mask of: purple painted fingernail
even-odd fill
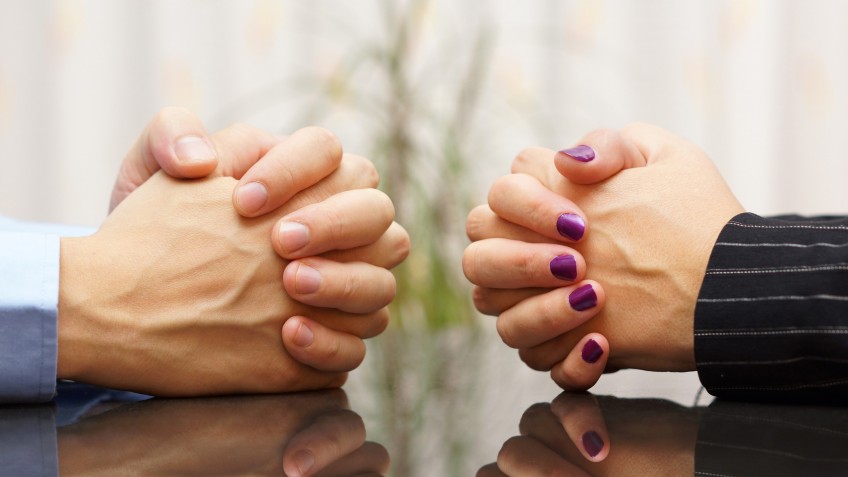
[[[579,145],[572,148],[566,149],[559,151],[560,153],[568,156],[580,162],[584,163],[589,162],[595,159],[595,154],[594,150],[590,147],[585,145]]]
[[[594,364],[600,359],[604,352],[601,346],[594,340],[590,339],[584,346],[582,350],[582,359],[586,362],[590,364]]]
[[[582,217],[576,214],[568,213],[564,213],[558,217],[556,227],[557,225],[557,231],[563,236],[575,241],[579,241],[583,237],[585,230],[585,223]]]
[[[571,255],[560,255],[551,260],[550,265],[550,270],[553,275],[560,279],[572,281],[576,280],[577,274],[577,265],[575,257]]]
[[[582,443],[584,448],[588,454],[592,457],[597,456],[603,449],[605,444],[603,440],[597,432],[593,431],[587,431],[582,437]]]
[[[569,302],[572,308],[577,311],[583,311],[595,307],[597,304],[597,296],[591,284],[587,284],[582,286],[571,292],[569,296]]]

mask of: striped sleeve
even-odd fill
[[[747,212],[732,219],[722,231],[713,249],[696,306],[694,332],[696,361],[700,380],[708,391],[715,396],[742,399],[835,399],[844,401],[848,396],[848,217],[805,218],[797,217],[764,218]]]

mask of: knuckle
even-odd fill
[[[474,286],[472,290],[472,300],[476,309],[482,313],[488,314],[489,308],[489,302],[487,290],[484,287]]]
[[[521,170],[527,165],[533,163],[533,158],[538,152],[541,148],[537,147],[528,147],[521,150],[514,158],[511,166],[511,170],[513,173],[519,170]]]
[[[627,124],[620,130],[623,132],[638,132],[647,129],[653,129],[656,127],[647,123],[638,121],[634,121]]]
[[[322,388],[341,388],[347,381],[348,377],[348,373],[337,373],[332,375],[327,378],[326,383]]]
[[[371,324],[368,337],[372,337],[377,336],[381,334],[386,330],[389,325],[390,321],[390,314],[388,308],[384,306],[384,308],[375,313],[371,320]]]
[[[361,174],[365,179],[367,183],[371,188],[375,188],[379,185],[380,177],[377,169],[375,165],[369,160],[367,158],[361,157],[362,161],[361,170],[362,168]]]
[[[558,332],[560,326],[563,321],[560,315],[562,311],[560,308],[560,301],[547,299],[547,297],[542,297],[540,302],[538,303],[537,318],[539,322],[538,326],[540,331],[554,334]],[[552,339],[554,336],[550,336]]]
[[[332,432],[325,432],[317,436],[313,444],[314,448],[321,449],[324,455],[336,456],[345,455],[343,439],[344,433]]]
[[[285,164],[279,163],[275,166],[276,174],[274,174],[278,182],[281,186],[281,190],[286,191],[290,191],[295,190],[296,178],[292,170],[288,168]],[[269,193],[273,193],[271,190]]]
[[[544,362],[533,350],[529,349],[519,349],[519,358],[529,367],[534,370],[539,371],[549,371],[551,368],[551,366]]]
[[[471,210],[468,215],[466,221],[466,233],[470,241],[482,240],[485,236],[484,231],[486,227],[487,220],[489,216],[489,209],[487,205],[479,205]]]
[[[361,365],[365,358],[367,350],[366,346],[362,340],[358,340],[355,353],[350,357],[350,365],[347,367],[351,370],[355,369]]]
[[[509,209],[508,204],[518,199],[525,201],[529,199],[527,191],[537,190],[539,185],[535,179],[524,173],[514,173],[498,178],[494,183],[489,191],[488,200],[488,205],[495,214],[499,214],[505,210]]]
[[[531,279],[539,274],[537,272],[536,255],[522,251],[511,257],[512,261],[511,268],[514,272],[513,277],[523,280]]]
[[[334,336],[325,346],[322,351],[322,358],[327,361],[331,362],[335,362],[342,358],[342,349],[341,340]]]
[[[270,372],[263,378],[265,382],[272,383],[272,387],[279,391],[283,391],[291,389],[296,383],[292,376],[292,373],[285,372],[284,370],[274,367],[273,369],[269,369]]]
[[[322,202],[320,206],[320,214],[315,214],[321,218],[319,222],[326,232],[325,240],[332,244],[343,244],[346,236],[346,232],[348,228],[348,220],[345,214],[335,207],[324,206]]]
[[[329,130],[323,127],[311,126],[312,127],[305,128],[318,144],[323,154],[324,159],[330,162],[337,162],[342,158],[343,152],[342,144],[336,134]]]
[[[395,236],[393,248],[394,254],[394,258],[393,262],[398,264],[404,261],[409,256],[411,249],[411,238],[405,229],[401,226],[394,227],[394,222],[391,229],[396,231],[392,234]]]
[[[356,178],[357,182],[361,184],[360,188],[376,188],[379,183],[379,174],[374,164],[368,159],[362,156],[354,154],[345,154],[342,159],[342,163],[341,167],[345,169],[345,173]]]
[[[521,453],[521,442],[524,438],[521,436],[513,436],[504,442],[498,454],[498,461],[502,461],[508,459],[513,455],[517,453],[520,455]]]
[[[362,293],[362,288],[361,283],[358,277],[356,278],[350,277],[346,279],[340,293],[340,299],[344,302],[354,302]]]
[[[228,126],[227,130],[235,135],[246,137],[251,137],[261,130],[255,127],[245,123],[238,122]]]
[[[467,279],[471,282],[477,284],[478,278],[478,268],[479,246],[479,242],[475,242],[467,246],[462,257],[462,269]]]
[[[395,210],[394,205],[390,197],[384,192],[371,188],[352,191],[351,193],[357,195],[358,200],[357,207],[363,210],[366,210],[369,215],[375,217],[375,227],[383,231],[387,229],[392,225],[395,215]]]
[[[508,346],[513,348],[517,348],[513,333],[515,331],[511,324],[508,320],[505,314],[501,314],[496,321],[496,328],[499,335],[504,343]]]
[[[587,375],[572,367],[565,365],[568,363],[562,363],[557,366],[553,367],[550,373],[552,378],[557,385],[564,389],[581,390],[587,388],[589,378]]]
[[[397,293],[397,282],[395,277],[392,273],[385,269],[381,269],[385,276],[385,284],[383,289],[385,294],[384,301],[386,306],[390,304],[395,298]]]
[[[269,186],[269,193],[273,194],[275,188],[280,191],[289,192],[295,190],[296,182],[296,178],[287,161],[275,156],[272,160],[267,162],[268,171],[263,171],[263,176],[260,181],[267,183],[264,185]]]
[[[592,131],[587,134],[582,138],[581,142],[593,147],[602,147],[619,140],[619,133],[612,129],[604,128],[600,128]]]
[[[512,175],[506,175],[508,176],[503,176],[495,180],[489,191],[488,198],[488,205],[495,211],[499,210],[497,207],[504,195],[508,194],[511,189]]]
[[[386,193],[375,189],[369,189],[373,190],[376,195],[379,202],[379,207],[382,213],[382,217],[384,221],[384,226],[387,227],[391,225],[395,217],[396,211],[393,201]]]

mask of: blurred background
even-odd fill
[[[368,360],[347,386],[354,406],[366,419],[371,437],[389,447],[397,475],[466,475],[493,458],[529,403],[551,399],[558,392],[546,375],[528,371],[494,334],[491,319],[474,314],[458,259],[465,244],[463,218],[472,205],[483,202],[490,182],[508,172],[512,157],[526,145],[565,148],[596,127],[617,128],[636,120],[659,124],[704,147],[746,208],[757,213],[844,213],[848,208],[848,53],[848,3],[832,1],[686,1],[540,0],[536,2],[431,0],[238,0],[45,0],[26,2],[0,1],[0,213],[21,219],[96,226],[104,218],[118,165],[139,132],[162,106],[182,105],[199,114],[211,132],[241,121],[282,133],[315,123],[339,134],[347,150],[370,156],[381,169],[382,187],[398,205],[398,219],[413,235],[413,255],[397,272],[400,290],[390,331],[370,344]],[[628,382],[648,383],[686,405],[696,400],[697,376],[625,373],[597,388],[600,392],[632,392]]]

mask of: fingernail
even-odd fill
[[[597,296],[591,284],[587,284],[580,287],[571,292],[569,296],[569,302],[572,308],[577,311],[582,311],[590,309],[597,305]]]
[[[585,223],[582,217],[576,214],[566,213],[558,217],[556,226],[559,233],[564,236],[574,241],[578,241],[583,237],[585,230]]]
[[[216,154],[208,142],[204,138],[197,136],[185,136],[175,141],[174,150],[178,160],[185,163],[190,162],[206,162],[215,158]]]
[[[552,274],[558,278],[565,280],[574,281],[577,276],[577,265],[575,257],[571,255],[560,255],[551,260],[550,265],[550,270]]]
[[[282,222],[279,227],[279,238],[281,246],[286,252],[294,252],[301,249],[307,245],[309,241],[309,230],[305,225],[295,222]]]
[[[599,434],[594,431],[587,431],[582,437],[582,442],[583,446],[586,451],[591,457],[595,457],[602,451],[605,444],[603,440]]]
[[[300,347],[307,347],[311,345],[314,339],[314,335],[312,331],[305,323],[301,322],[293,338],[294,344]]]
[[[306,450],[301,450],[296,453],[293,458],[301,476],[306,474],[313,466],[315,462],[315,458],[313,454]]]
[[[584,361],[590,364],[594,364],[600,359],[604,352],[602,348],[594,339],[590,339],[583,347],[581,356]]]
[[[266,203],[268,199],[268,192],[265,186],[258,182],[250,182],[240,187],[237,192],[236,199],[238,208],[244,213],[251,214],[258,212]]]
[[[585,145],[579,145],[572,148],[566,149],[559,151],[560,153],[568,156],[580,162],[586,163],[591,161],[595,158],[595,154],[594,150],[590,147]]]
[[[295,279],[295,291],[299,294],[309,294],[318,291],[321,283],[321,275],[319,271],[304,264],[300,263],[296,272]]]

